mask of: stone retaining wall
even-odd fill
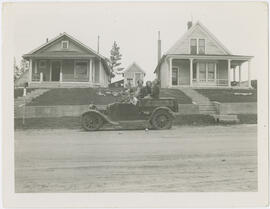
[[[15,118],[22,118],[24,114],[25,119],[26,118],[49,118],[54,117],[79,116],[84,112],[88,110],[88,105],[60,105],[58,106],[26,106],[25,109],[25,114],[24,111],[24,107],[22,107],[16,110]],[[177,113],[181,115],[194,114],[199,114],[199,110],[198,105],[190,104],[179,104],[179,113]],[[100,105],[99,108],[105,108],[105,105]]]

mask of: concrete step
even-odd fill
[[[199,111],[216,111],[215,107],[211,107],[203,108],[199,107]]]
[[[215,114],[216,114],[216,111],[210,110],[203,110],[199,112],[201,113],[199,114],[210,114],[208,115],[212,114],[210,115]]]

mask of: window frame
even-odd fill
[[[77,60],[75,61],[74,62],[74,78],[82,78],[81,75],[83,74],[78,74],[77,72],[77,68],[76,67],[77,63],[86,63],[86,73],[85,78],[89,76],[89,72],[88,69],[89,69],[88,65],[88,61],[84,60]]]
[[[189,48],[190,52],[190,54],[196,54],[194,55],[198,54],[198,40],[195,38],[190,38]],[[192,47],[196,47],[196,52],[194,53],[192,53]],[[193,46],[191,45],[193,40],[195,40],[196,46]]]
[[[69,47],[69,41],[67,40],[62,40],[61,44],[61,48],[65,50],[67,50]],[[65,47],[64,49],[64,43],[68,44],[67,45],[66,49]]]
[[[189,41],[189,54],[194,55],[202,55],[206,54],[206,39],[204,38],[190,38]],[[196,53],[197,54],[191,53],[191,44],[192,40],[196,40]],[[200,48],[199,44],[199,40],[204,40],[204,44],[205,42],[204,47],[204,53],[199,53],[199,46]]]
[[[206,40],[201,38],[199,38],[198,41],[198,54],[206,54]],[[200,53],[200,48],[201,48],[200,44],[200,40],[203,40],[204,42],[204,49],[203,53]]]

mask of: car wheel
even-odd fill
[[[99,129],[103,124],[103,119],[97,114],[93,113],[89,113],[82,116],[82,127],[87,131],[95,131]]]
[[[166,111],[157,111],[159,112],[155,113],[151,121],[152,123],[153,128],[158,130],[169,129],[172,127],[172,117],[170,113]]]

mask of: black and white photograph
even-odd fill
[[[10,189],[15,197],[23,195],[64,194],[113,194],[194,194],[231,194],[235,204],[229,205],[225,198],[219,200],[219,206],[238,205],[236,194],[244,194],[247,206],[255,204],[262,206],[268,203],[268,179],[267,174],[268,148],[268,2],[262,2],[125,2],[60,2],[7,2],[2,4],[2,41],[3,68],[2,77],[3,113],[9,120],[2,119],[2,128],[6,133],[3,164],[7,169]],[[10,198],[7,205],[15,206]],[[9,157],[10,161],[5,161],[5,156]],[[193,206],[191,202],[185,206]]]

